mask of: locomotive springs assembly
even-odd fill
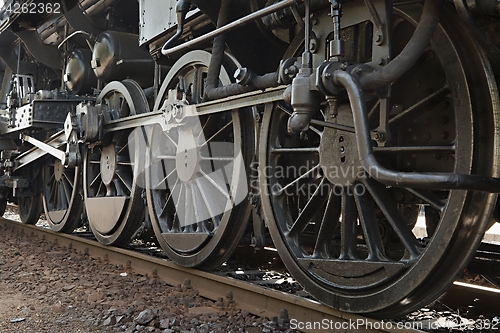
[[[10,202],[17,204],[23,223],[36,224],[42,209],[52,230],[69,233],[85,224],[101,244],[123,246],[136,237],[152,233],[166,255],[177,265],[201,269],[215,269],[228,259],[239,244],[250,243],[256,250],[273,245],[292,276],[315,298],[332,308],[382,318],[393,318],[416,310],[436,300],[462,271],[475,252],[487,228],[496,222],[500,184],[500,101],[496,77],[500,67],[498,3],[494,1],[270,0],[122,0],[4,1],[0,13],[0,166],[0,209]],[[428,235],[417,238],[413,230],[418,219],[424,219]]]

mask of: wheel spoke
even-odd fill
[[[195,199],[193,195],[192,185],[186,185],[185,197],[184,208],[184,220],[185,232],[194,232],[193,227],[195,222],[197,222],[196,215],[197,214],[196,209],[196,205],[194,201]]]
[[[167,138],[175,147],[176,148],[177,148],[177,144],[169,134],[165,132],[163,132],[164,134]]]
[[[202,160],[209,161],[217,161],[226,162],[230,162],[234,161],[234,157],[210,157],[200,156],[201,161]]]
[[[55,181],[55,177],[54,168],[51,168],[51,175],[47,181],[48,185],[49,184]]]
[[[341,235],[341,244],[340,255],[339,259],[344,260],[354,260],[358,258],[357,251],[356,252],[357,244],[357,214],[356,203],[354,197],[348,193],[344,192],[342,195],[342,212]]]
[[[74,177],[74,174],[71,175],[71,179],[67,174],[67,172],[65,172],[62,174],[67,183],[70,187],[72,190],[74,187],[73,181]]]
[[[200,170],[201,174],[221,193],[229,200],[231,200],[230,196],[225,188],[225,183],[222,187],[220,184],[218,184],[216,180],[211,177],[201,169]]]
[[[410,117],[415,118],[424,112],[429,110],[435,106],[443,100],[450,92],[450,88],[446,84],[445,86],[423,99],[413,105],[400,113],[389,120],[389,125],[393,126],[397,124],[401,121]]]
[[[207,139],[198,147],[202,147],[204,146],[208,143],[210,142],[220,134],[227,130],[229,126],[232,126],[233,122],[231,121],[227,123],[220,129],[208,139]]]
[[[339,221],[341,213],[341,197],[335,194],[335,190],[330,190],[326,206],[321,223],[318,233],[314,250],[313,255],[314,258],[331,258],[329,247],[330,242],[333,236],[335,230],[339,225]]]
[[[179,178],[178,180],[177,178],[174,184],[169,192],[168,196],[163,206],[162,207],[160,214],[160,216],[164,216],[166,212],[167,207],[172,198],[173,193],[175,190],[179,182]]]
[[[56,198],[58,187],[58,182],[54,181],[51,187],[50,193],[49,195],[50,201],[56,204],[57,202],[57,198]]]
[[[387,260],[377,219],[375,214],[375,205],[372,199],[366,191],[362,195],[355,195],[356,204],[359,214],[360,220],[364,235],[364,238],[369,249],[369,255],[367,260],[372,261],[383,261]]]
[[[407,153],[411,154],[420,153],[437,153],[456,152],[456,145],[444,145],[442,146],[416,146],[394,147],[374,147],[374,152],[381,153],[396,153],[400,154]]]
[[[415,195],[426,202],[439,211],[443,211],[446,205],[445,202],[430,191],[417,189],[411,189],[409,188],[406,190]]]
[[[377,99],[376,103],[373,106],[368,113],[368,118],[369,120],[373,119],[373,118],[376,114],[377,110],[379,110],[380,104],[380,99]]]
[[[132,185],[133,181],[134,180],[130,179],[130,175],[126,172],[121,170],[116,170],[116,174],[121,182],[126,188],[129,195],[132,191]]]
[[[199,139],[202,134],[206,132],[205,131],[207,124],[209,124],[210,120],[211,120],[212,114],[210,114],[203,125],[201,130],[197,137],[195,138],[198,139]]]
[[[93,179],[89,185],[89,187],[93,187],[96,181],[100,178],[101,174],[102,173],[98,172],[94,179]]]
[[[165,184],[165,188],[168,188],[168,178],[170,178],[176,171],[175,167],[171,172],[167,175],[155,186],[152,188],[156,189],[160,188],[161,183],[162,184]],[[178,181],[178,178],[175,183],[176,185]]]
[[[313,153],[315,154],[319,153],[319,147],[307,148],[280,148],[274,147],[270,149],[270,152],[274,154],[304,154]]]
[[[320,206],[323,205],[327,198],[326,196],[322,194],[324,182],[324,177],[310,198],[291,227],[288,231],[287,236],[296,238],[307,226],[318,212],[318,207],[322,207]]]
[[[275,192],[271,193],[273,194],[271,195],[278,196],[280,195],[289,188],[293,186],[298,182],[303,179],[307,178],[308,176],[313,174],[315,171],[319,170],[320,166],[321,165],[316,165],[316,166],[306,172],[302,175],[297,178],[285,186],[281,188]]]
[[[176,158],[176,156],[166,155],[158,155],[154,156],[154,159],[161,160],[159,159],[164,160],[175,160]]]
[[[57,203],[58,208],[61,208],[62,204],[67,201],[67,196],[65,190],[64,185],[62,182],[58,182],[58,198]]]
[[[421,248],[417,239],[408,226],[386,189],[383,185],[370,178],[363,179],[365,185],[370,192],[378,206],[381,210],[396,233],[410,254],[410,259],[416,259],[421,253]]]
[[[105,184],[101,181],[100,180],[98,188],[95,194],[96,197],[100,195],[102,188],[102,186]],[[105,195],[108,193],[106,192],[104,195]]]
[[[129,146],[130,141],[128,139],[127,141],[124,145],[120,147],[116,153],[116,155],[120,155],[124,150],[125,149]],[[134,140],[133,138],[132,140]]]
[[[62,180],[61,183],[65,193],[66,199],[66,204],[65,208],[68,208],[70,205],[72,195],[72,191],[73,189],[70,183],[65,180]]]
[[[212,200],[214,196],[208,195],[210,194],[206,192],[205,188],[209,186],[208,184],[202,184],[202,182],[203,178],[196,178],[195,181],[199,190],[204,203],[211,217],[215,219],[215,217],[218,215],[213,211],[213,207],[217,207],[218,206],[216,202]]]

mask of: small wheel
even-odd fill
[[[47,221],[51,229],[57,232],[71,233],[81,222],[81,216],[83,209],[83,198],[81,188],[82,184],[81,179],[81,167],[69,168],[65,168],[60,160],[53,160],[51,164],[46,164],[43,168],[42,181],[43,185],[42,190],[43,207]]]
[[[28,190],[33,193],[38,193],[30,196],[20,196],[17,198],[18,208],[18,213],[22,223],[34,225],[38,222],[42,208],[42,199],[39,193],[40,176],[38,169],[28,166],[22,169],[22,174],[27,180],[28,178],[29,186]]]
[[[239,242],[246,228],[250,206],[245,198],[248,192],[245,168],[245,161],[253,138],[249,135],[252,119],[242,113],[228,111],[189,120],[183,125],[164,132],[159,126],[151,129],[151,147],[146,170],[147,201],[151,220],[158,242],[171,260],[181,266],[207,269],[218,266],[227,259]],[[161,88],[154,110],[159,110],[172,91],[184,96],[191,105],[202,102],[204,81],[211,55],[204,51],[192,51],[179,59],[169,72]],[[220,81],[225,85],[231,82],[224,67],[221,71]]]
[[[427,190],[386,186],[367,176],[360,162],[355,134],[328,127],[312,124],[307,132],[292,136],[288,135],[287,125],[291,112],[285,103],[275,103],[264,115],[259,159],[259,175],[264,213],[269,223],[270,233],[280,256],[291,273],[314,297],[332,307],[348,312],[367,313],[375,317],[398,317],[428,304],[441,295],[463,269],[475,251],[488,224],[497,194],[454,190],[449,191]],[[499,100],[496,84],[485,57],[476,51],[473,42],[457,22],[452,8],[445,6],[440,24],[427,51],[412,69],[393,85],[389,105],[394,106],[388,115],[391,138],[386,144],[375,149],[376,157],[385,167],[402,172],[445,172],[468,173],[498,177],[498,135],[495,130],[499,115],[495,106]],[[392,45],[396,54],[406,45],[422,12],[420,4],[395,5]],[[336,117],[323,110],[315,115],[317,120],[353,126],[352,112],[347,102],[339,107]],[[424,205],[429,233],[426,241],[417,239],[412,231],[416,212],[420,211]],[[379,123],[379,100],[371,100],[370,126],[375,129]]]
[[[38,222],[40,216],[42,205],[42,200],[39,194],[34,196],[24,197],[18,197],[18,212],[22,223],[34,225]]]
[[[135,136],[131,134],[131,129],[111,134],[105,143],[89,146],[84,157],[84,192],[86,212],[91,229],[98,241],[107,245],[124,245],[129,243],[143,222],[145,210],[143,200],[141,196],[142,190],[138,185],[138,176],[140,172],[139,160],[144,153],[135,151],[131,159],[129,148],[139,149],[139,145],[134,144]],[[150,109],[143,91],[138,84],[130,80],[126,80],[122,82],[114,82],[107,84],[96,101],[108,107],[104,114],[105,121],[111,121],[146,112]]]

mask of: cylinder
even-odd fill
[[[68,60],[67,63],[64,76],[64,80],[66,85],[69,90],[78,95],[92,94],[92,88],[97,88],[97,79],[91,67],[92,51],[85,49],[78,49],[73,51]]]
[[[97,42],[95,43],[92,55],[92,67],[97,78],[105,82],[127,79],[132,79],[139,83],[143,88],[152,86],[154,75],[154,61],[149,53],[139,48],[138,41],[138,35],[127,33],[112,31],[106,31],[99,35]]]

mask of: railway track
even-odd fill
[[[379,321],[361,316],[337,311],[323,305],[318,302],[235,279],[197,270],[184,268],[173,264],[166,260],[134,251],[115,247],[103,246],[96,241],[72,235],[56,233],[44,228],[24,224],[1,218],[0,223],[1,231],[23,234],[27,237],[36,237],[55,243],[64,248],[86,253],[91,257],[100,259],[112,264],[123,265],[126,269],[136,273],[156,277],[173,286],[190,284],[192,288],[198,291],[200,296],[213,300],[222,308],[233,306],[259,316],[272,318],[277,327],[281,327],[288,322],[291,328],[295,328],[305,332],[313,332],[329,330],[334,330],[364,332],[419,332],[419,330],[407,327],[400,323]]]

